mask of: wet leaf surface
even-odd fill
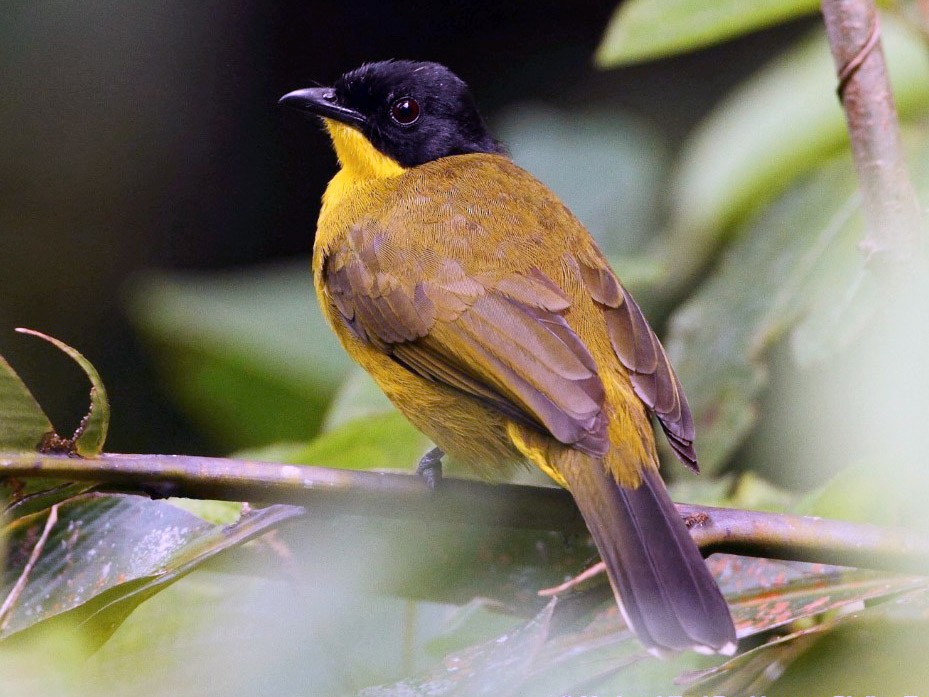
[[[6,566],[0,584],[0,598],[6,598],[25,571],[28,581],[8,612],[0,637],[10,637],[55,617],[90,629],[96,642],[104,640],[137,604],[214,555],[302,513],[300,508],[276,505],[247,514],[230,526],[211,525],[202,519],[165,502],[132,495],[88,493],[57,504],[57,519],[43,545],[38,544],[49,517],[48,510],[18,519],[7,528],[8,549]],[[37,557],[30,569],[27,564],[31,557]]]
[[[660,690],[658,694],[679,694],[681,682],[744,688],[770,684],[788,662],[796,658],[815,642],[806,635],[822,632],[818,626],[751,650],[751,638],[797,622],[812,622],[837,610],[859,608],[863,602],[888,598],[926,588],[926,580],[822,565],[715,555],[708,562],[728,599],[746,653],[728,661],[722,657],[703,657],[689,652],[663,660],[650,656],[626,628],[608,592],[586,591],[564,596],[555,605],[549,604],[523,627],[446,656],[439,666],[413,679],[360,692],[362,697],[388,697],[438,695],[483,695],[506,670],[502,694],[562,694],[631,693],[637,690]],[[594,605],[580,601],[589,594],[596,599]],[[517,661],[511,654],[514,647],[522,653]],[[767,663],[758,657],[766,649]]]

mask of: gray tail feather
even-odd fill
[[[631,629],[646,646],[659,652],[692,649],[705,653],[716,652],[732,655],[736,647],[736,635],[728,606],[656,471],[647,468],[641,485],[635,489],[622,487],[601,467],[595,466],[563,472],[602,557],[622,611]]]

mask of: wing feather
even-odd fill
[[[461,391],[496,408],[520,422],[548,432],[557,439],[590,454],[601,456],[609,448],[603,411],[604,391],[591,353],[563,316],[571,302],[561,287],[536,268],[524,274],[467,274],[459,263],[448,259],[417,263],[417,258],[385,243],[385,232],[369,226],[354,228],[343,245],[331,251],[323,265],[325,288],[339,314],[354,337],[383,351],[412,372]],[[396,270],[381,267],[380,259],[389,259]]]
[[[572,260],[591,297],[602,307],[611,344],[622,365],[630,372],[630,378],[636,394],[657,417],[672,448],[683,463],[694,470],[698,470],[696,454],[693,448],[695,433],[693,418],[681,385],[660,342],[648,324],[642,312],[631,296],[621,285],[600,255],[588,254],[581,261]]]

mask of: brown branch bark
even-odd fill
[[[342,470],[215,458],[154,455],[106,455],[88,460],[57,455],[0,454],[0,478],[47,478],[74,481],[94,481],[113,489],[154,495],[302,505],[310,515],[370,515],[521,528],[575,532],[585,530],[584,523],[568,492],[559,489],[447,479],[432,492],[419,477],[403,474]],[[692,535],[706,555],[717,552],[929,574],[929,538],[906,530],[800,516],[679,504],[679,511],[688,519]]]
[[[907,169],[899,132],[896,110],[881,45],[879,18],[873,0],[822,0],[821,4],[832,53],[840,81],[839,94],[846,116],[854,159],[862,195],[862,208],[867,230],[860,247],[872,258],[900,261],[913,258],[923,245],[921,209]]]

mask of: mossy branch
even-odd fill
[[[207,457],[111,454],[84,459],[58,455],[0,454],[0,478],[39,478],[97,482],[108,489],[152,495],[301,505],[312,515],[366,515],[520,528],[576,532],[586,529],[569,493],[559,489],[443,478],[438,490],[430,490],[419,477],[406,474],[345,470]],[[703,553],[725,552],[753,556],[929,574],[929,538],[906,530],[802,516],[677,504]]]

